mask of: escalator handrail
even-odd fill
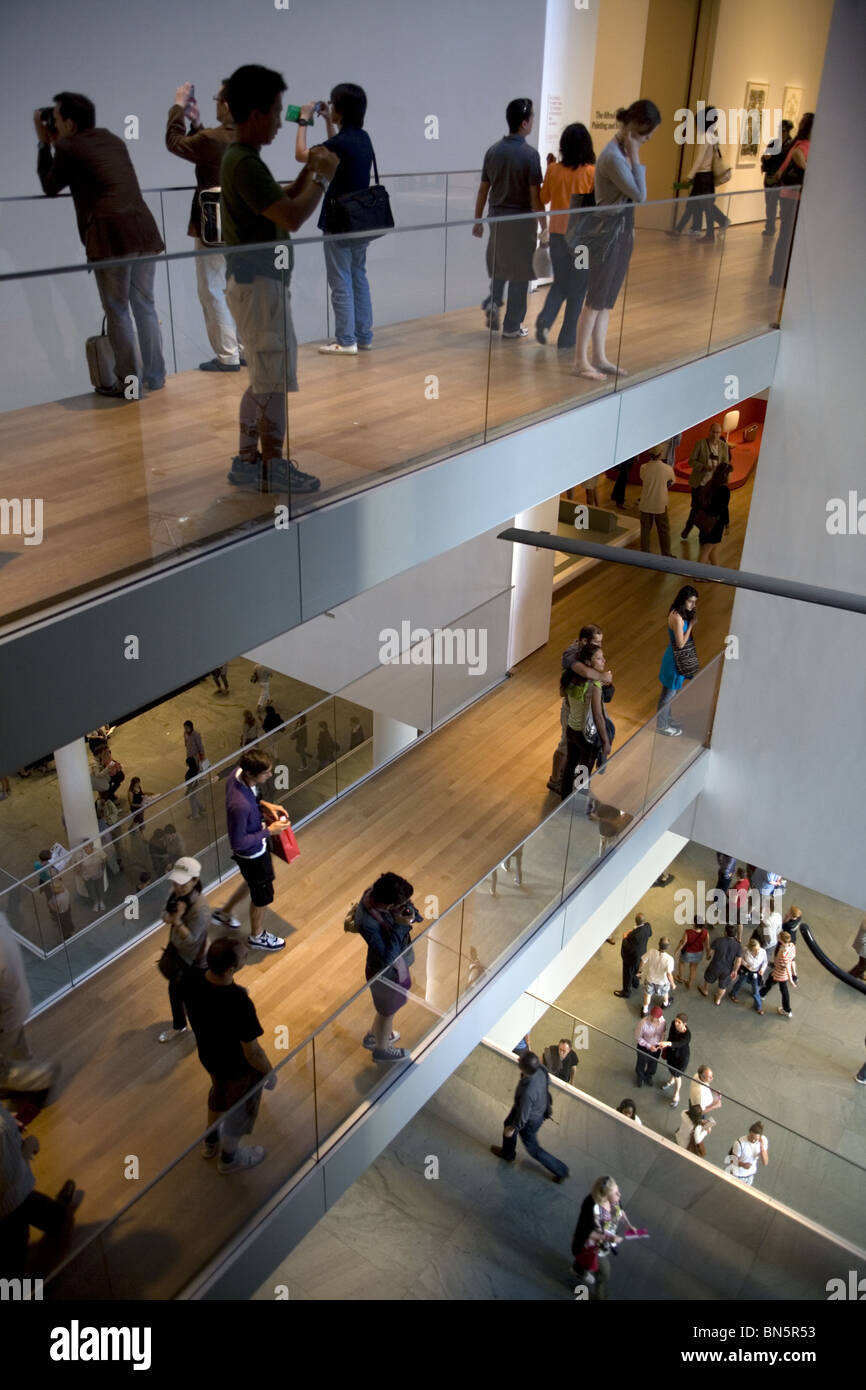
[[[854,977],[830,960],[817,943],[811,928],[807,924],[802,924],[799,929],[809,949],[818,962],[830,973],[842,982],[853,988],[862,994],[866,995],[866,982]]]

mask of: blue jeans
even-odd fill
[[[324,242],[324,254],[334,316],[336,341],[341,347],[370,345],[373,337],[373,319],[371,298],[365,263],[367,249],[372,238],[356,238],[349,240],[326,238]]]
[[[155,261],[142,262],[132,259],[128,263],[100,269],[96,262],[94,272],[106,320],[106,331],[114,353],[118,382],[123,385],[127,376],[143,379],[146,386],[159,387],[164,385],[166,370],[163,356],[161,335],[154,297]]]
[[[670,714],[670,704],[674,697],[678,692],[672,688],[662,686],[661,692],[657,706],[657,729],[661,731],[671,726],[672,722]]]
[[[574,263],[574,255],[567,245],[564,234],[551,232],[549,246],[554,278],[537,321],[550,330],[563,303],[566,307],[557,343],[558,350],[569,350],[574,348],[576,343],[576,328],[585,295],[589,273],[588,269],[576,270]]]
[[[527,1152],[554,1175],[564,1177],[568,1175],[569,1170],[563,1162],[543,1149],[538,1143],[537,1134],[543,1120],[529,1122],[509,1137],[503,1135],[502,1148],[504,1158],[509,1161],[513,1161],[516,1154],[516,1142],[518,1133]],[[514,1122],[514,1112],[510,1111],[505,1122],[505,1128],[510,1128]]]
[[[763,1012],[763,1006],[761,996],[761,972],[740,972],[730,992],[730,998],[736,1001],[741,987],[745,983],[751,987],[757,1012]]]
[[[506,284],[508,284],[508,295],[507,306],[502,328],[502,332],[515,332],[521,327],[526,311],[528,288],[528,281],[509,281],[495,277],[491,279],[491,290],[489,301],[485,301],[485,308],[489,302],[491,312],[497,312],[504,301]]]

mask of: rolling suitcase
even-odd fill
[[[106,321],[103,317],[102,328],[99,335],[90,337],[86,340],[86,352],[90,378],[94,389],[112,389],[117,385],[114,353],[106,333]]]

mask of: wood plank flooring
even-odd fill
[[[265,521],[275,501],[233,487],[225,480],[228,464],[237,447],[237,404],[247,378],[191,371],[170,378],[164,391],[128,406],[90,394],[0,415],[0,496],[15,497],[26,475],[29,492],[44,499],[44,538],[40,546],[25,546],[23,537],[3,536],[0,544],[0,620],[18,617],[157,562],[168,555]],[[598,385],[572,375],[572,355],[535,342],[490,340],[477,307],[377,329],[374,352],[337,361],[319,356],[315,344],[300,347],[300,392],[289,397],[289,450],[301,468],[322,478],[322,491],[313,498],[293,499],[294,510],[331,500],[392,474],[449,455],[600,393]],[[779,293],[766,283],[772,249],[756,223],[730,229],[724,249],[639,228],[626,289],[612,318],[607,350],[636,378],[663,370],[760,331],[778,318]],[[532,295],[526,322],[531,331],[545,294]],[[438,377],[438,400],[427,400],[424,385],[431,374]],[[483,268],[479,261],[479,301],[483,290]]]
[[[216,1239],[224,1240],[314,1153],[316,1121],[324,1139],[383,1079],[359,1043],[371,1020],[369,997],[363,988],[364,944],[341,930],[346,908],[382,870],[395,869],[413,880],[418,903],[435,894],[442,913],[557,805],[544,786],[559,733],[558,656],[584,621],[597,621],[606,633],[605,650],[616,680],[617,746],[653,714],[667,609],[679,582],[676,577],[601,565],[555,597],[549,644],[520,664],[511,679],[301,832],[301,858],[289,868],[277,865],[277,899],[267,925],[287,937],[286,950],[250,964],[239,979],[249,989],[265,1031],[263,1046],[278,1061],[274,1030],[284,1026],[294,1047],[357,992],[358,999],[304,1051],[264,1102],[254,1138],[269,1150],[266,1161],[250,1174],[223,1178],[195,1150],[127,1216],[93,1262],[94,1289],[108,1270],[115,1296],[168,1297],[203,1263]],[[86,1190],[75,1238],[79,1242],[157,1176],[204,1129],[207,1082],[190,1038],[160,1047],[155,1036],[168,1023],[166,985],[155,969],[160,933],[146,939],[35,1020],[28,1030],[34,1054],[60,1058],[64,1071],[55,1100],[32,1125],[43,1146],[34,1166],[38,1187],[51,1193],[70,1175]],[[459,940],[450,921],[437,961],[420,951],[415,977],[436,976],[437,987],[401,1010],[399,1026],[409,1045],[424,1034],[453,989],[457,962],[447,946]],[[499,897],[492,899],[486,886],[471,901],[466,924],[492,935],[463,938],[489,943],[491,963],[506,912],[518,910],[521,895],[501,873]],[[721,649],[727,630],[733,594],[720,586],[702,586],[697,643],[704,662]],[[733,496],[731,529],[722,548],[722,564],[738,563],[752,481]],[[607,775],[622,794],[640,770],[626,759],[624,776],[613,765]],[[672,533],[677,536],[687,511],[688,497],[671,496]],[[129,1155],[137,1157],[139,1177],[128,1179]],[[658,741],[673,758],[680,740]],[[233,885],[227,883],[211,900],[224,901]],[[313,1068],[319,1085],[313,1111]]]

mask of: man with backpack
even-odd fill
[[[543,1149],[538,1143],[537,1134],[543,1121],[552,1118],[552,1102],[549,1090],[548,1075],[537,1055],[529,1050],[520,1056],[519,1067],[521,1075],[515,1091],[513,1105],[504,1121],[502,1146],[492,1145],[490,1150],[496,1157],[512,1163],[516,1156],[517,1134],[530,1155],[551,1172],[553,1182],[560,1183],[569,1176],[569,1170],[563,1162]]]

